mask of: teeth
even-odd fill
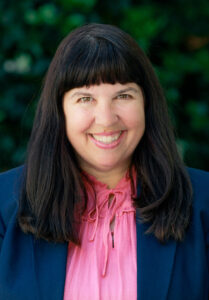
[[[105,144],[109,144],[116,140],[120,137],[121,133],[120,131],[119,133],[118,133],[114,135],[105,136],[97,135],[93,135],[92,133],[93,138],[96,140]]]

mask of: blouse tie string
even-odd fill
[[[105,206],[108,207],[107,212],[107,217],[103,225],[102,238],[103,255],[104,259],[102,271],[102,274],[103,278],[106,274],[107,264],[108,263],[109,251],[110,248],[108,244],[109,237],[110,231],[110,225],[114,218],[117,211],[127,198],[127,192],[124,192],[120,190],[114,190],[114,192],[109,191],[109,193],[105,195],[104,201],[97,201],[95,207],[88,212],[87,219],[88,222],[94,222],[93,228],[89,238],[89,241],[93,241],[95,238],[96,232],[97,230],[99,217],[105,217],[100,214],[102,210]],[[129,207],[125,206],[119,213],[134,211],[134,208],[130,205],[127,206]],[[108,206],[109,199],[110,195],[113,195],[112,201],[109,207]]]

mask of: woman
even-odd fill
[[[149,61],[137,44],[130,36],[114,26],[99,24],[91,24],[80,27],[68,35],[61,43],[48,70],[36,115],[24,167],[17,168],[1,175],[0,234],[0,299],[10,300],[43,299],[57,300],[80,299],[137,299],[144,300],[158,299],[183,300],[209,299],[208,249],[209,239],[209,174],[203,171],[186,168],[181,160],[177,151],[163,93]]]

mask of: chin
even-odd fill
[[[93,167],[93,168],[98,170],[99,171],[105,171],[103,172],[114,171],[112,170],[116,169],[120,168],[124,166],[125,165],[120,162],[121,163],[116,162],[118,163],[108,163],[98,164],[96,167],[96,165],[91,167]]]

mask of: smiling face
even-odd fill
[[[119,84],[121,83],[111,84],[102,83],[99,85],[94,85],[88,87],[75,88],[65,93],[63,99],[63,108],[65,117],[67,137],[77,154],[80,165],[83,170],[93,175],[98,172],[109,172],[115,169],[122,170],[127,170],[129,166],[132,155],[143,135],[145,128],[144,100],[141,88],[136,83]]]

